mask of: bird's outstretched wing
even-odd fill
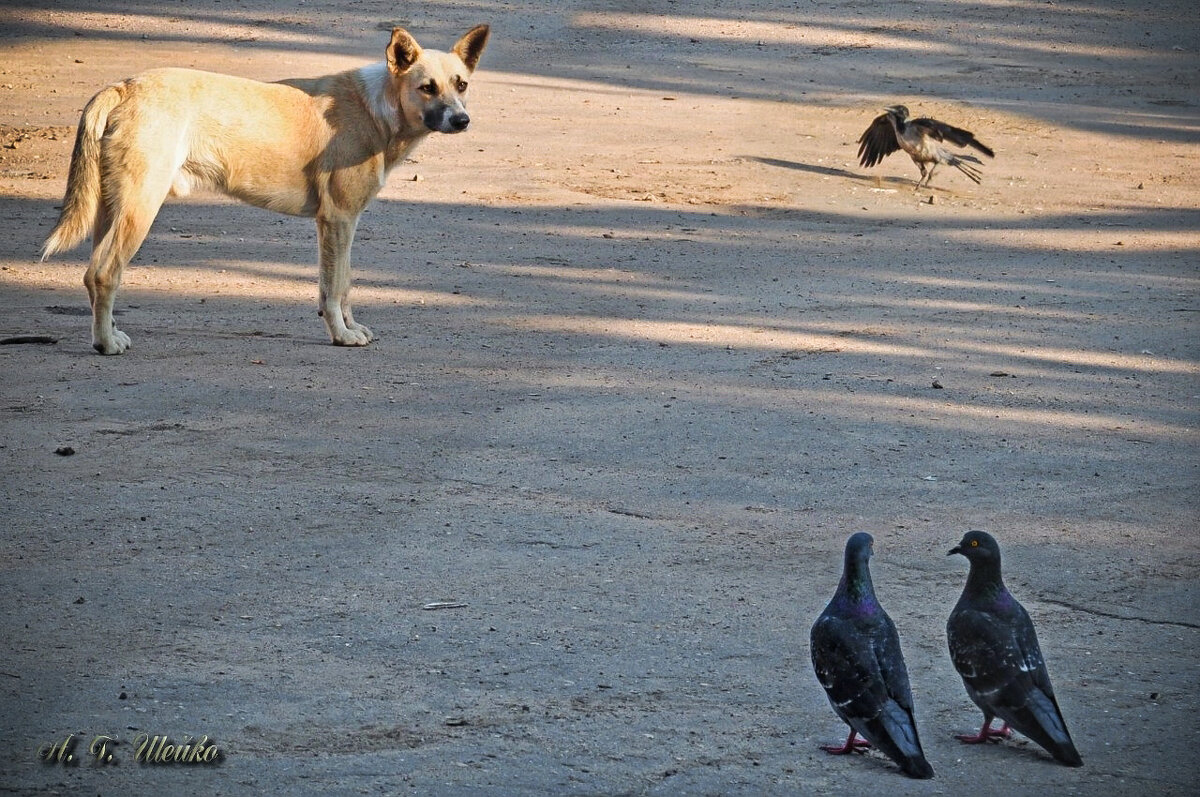
[[[993,150],[976,139],[972,132],[929,118],[910,119],[908,124],[924,131],[926,135],[939,141],[946,141],[960,147],[971,147],[991,158],[995,156]]]
[[[879,163],[888,155],[900,149],[894,129],[886,113],[875,118],[871,124],[863,133],[858,140],[859,145],[858,154],[860,162],[863,167],[871,167]]]

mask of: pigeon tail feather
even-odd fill
[[[1060,712],[1054,700],[1040,690],[1034,689],[1029,694],[1025,705],[1013,708],[997,706],[997,715],[1012,727],[1037,743],[1052,755],[1055,759],[1068,766],[1082,766],[1082,760],[1066,728]]]
[[[921,748],[916,728],[911,714],[892,700],[882,707],[880,715],[864,725],[869,726],[870,733],[859,733],[872,742],[874,746],[897,764],[903,772],[911,777],[921,779],[932,778],[934,774],[932,767],[926,759]]]

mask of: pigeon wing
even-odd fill
[[[920,778],[932,777],[934,773],[923,754],[913,712],[913,701],[909,679],[896,628],[886,612],[882,612],[881,624],[878,632],[873,638],[873,648],[888,699],[882,706],[879,723],[885,730],[886,743],[880,742],[880,749],[895,761],[910,776]]]
[[[853,728],[855,718],[874,715],[885,696],[878,664],[867,641],[849,621],[824,613],[812,627],[811,648],[814,670],[836,713]]]
[[[994,714],[997,696],[1015,687],[1031,687],[1032,683],[1012,627],[1004,623],[994,614],[967,607],[959,607],[952,613],[947,630],[951,657],[972,698],[981,708]]]
[[[1014,630],[1023,668],[1029,675],[1033,687],[1026,694],[1026,702],[1014,711],[1013,726],[1034,740],[1061,762],[1070,766],[1082,766],[1082,760],[1074,745],[1057,702],[1046,665],[1039,646],[1034,626],[1023,606],[1016,605],[1018,617],[1014,624]],[[1021,725],[1029,725],[1028,731]]]
[[[1019,665],[1023,671],[1028,673],[1032,684],[1053,698],[1053,689],[1032,621],[1024,607],[1017,604],[1017,615],[1012,624],[1015,645],[1018,652]]]
[[[888,615],[883,613],[883,632],[878,635],[875,646],[875,651],[888,696],[899,704],[902,708],[911,713],[913,709],[913,702],[908,674],[900,645],[899,636],[893,623]]]
[[[886,113],[877,117],[858,139],[859,146],[858,153],[860,164],[864,167],[871,167],[881,162],[883,158],[900,149],[894,129]]]

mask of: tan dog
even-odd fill
[[[368,328],[354,321],[349,301],[351,247],[360,214],[384,185],[388,173],[430,132],[457,133],[469,126],[462,95],[488,41],[489,27],[481,24],[467,32],[448,53],[424,50],[406,30],[394,28],[384,62],[325,77],[268,83],[188,69],[155,69],[107,87],[92,98],[83,111],[76,138],[61,215],[43,248],[42,259],[75,246],[92,232],[94,249],[84,278],[93,311],[93,348],[104,354],[120,354],[130,346],[130,337],[116,328],[111,313],[123,270],[141,245],[165,197],[186,195],[193,187],[210,187],[259,207],[316,219],[319,249],[319,307],[334,345],[364,346],[374,337]]]

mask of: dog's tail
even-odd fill
[[[106,130],[109,113],[125,99],[126,87],[124,83],[117,83],[102,90],[91,99],[82,112],[70,164],[66,191],[58,222],[42,247],[41,261],[53,254],[68,250],[79,244],[93,229],[102,198],[101,185],[101,140]]]

